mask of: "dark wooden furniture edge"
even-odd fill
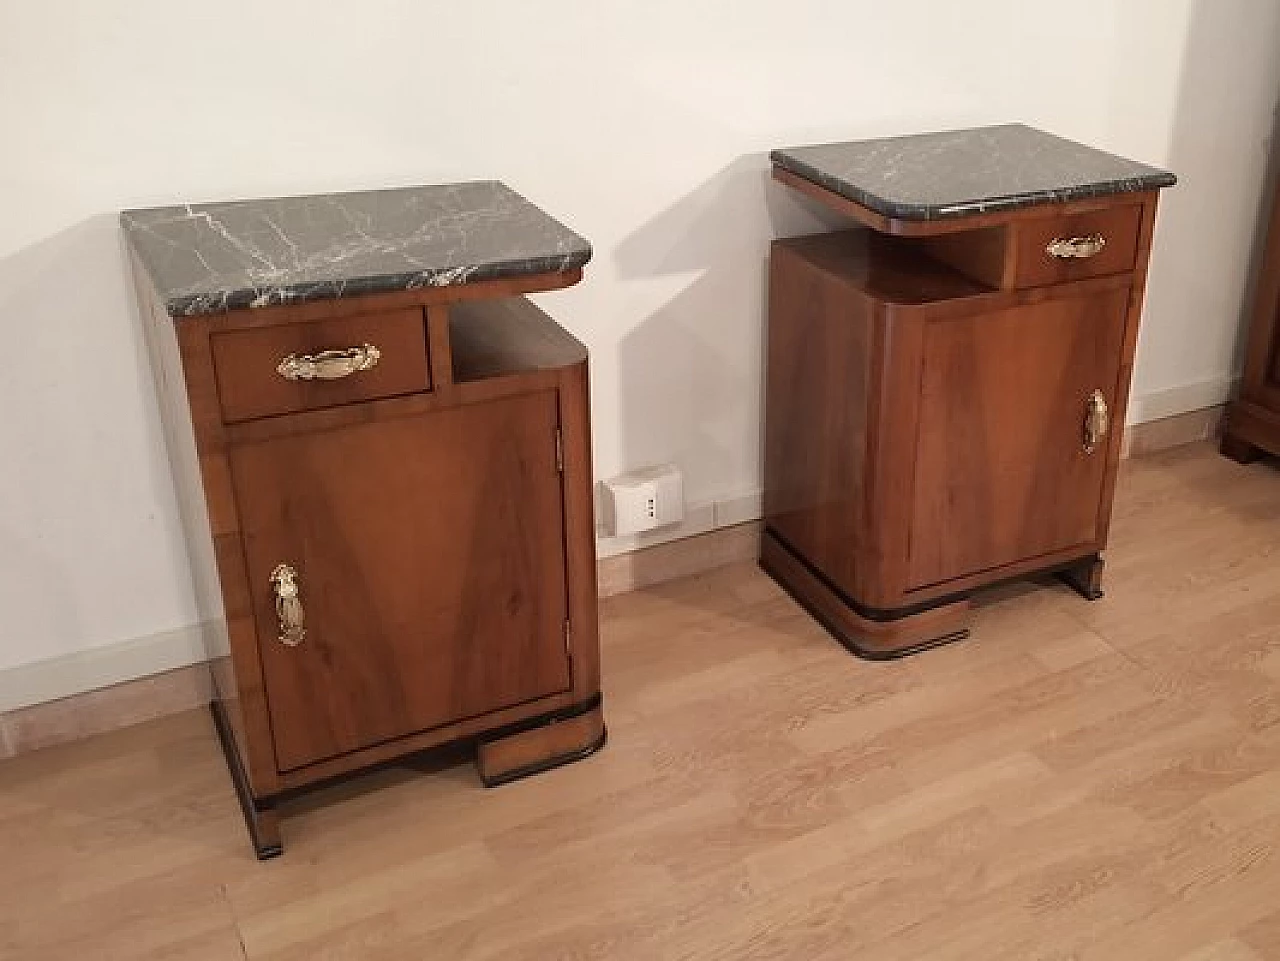
[[[1246,464],[1256,461],[1266,454],[1280,457],[1280,415],[1245,398],[1231,402],[1226,415],[1220,449],[1223,455],[1241,464]]]
[[[602,749],[607,741],[607,730],[603,718],[602,695],[598,693],[584,702],[562,711],[532,719],[481,735],[477,743],[477,769],[484,787],[492,788],[584,759]]]
[[[575,720],[586,719],[599,728],[584,744],[556,754],[544,761],[489,776],[481,768],[480,775],[485,787],[496,786],[586,758],[602,748],[608,739],[603,719],[603,694],[598,692],[587,699],[477,733],[458,736],[409,751],[398,751],[391,757],[369,761],[270,795],[254,798],[233,742],[223,705],[215,700],[210,705],[214,725],[258,859],[265,860],[282,854],[277,809],[279,805],[323,788],[343,783],[389,767],[411,765],[415,759],[459,747],[478,747],[547,731]]]
[[[543,733],[579,720],[585,721],[590,736],[584,743],[565,751],[551,752],[536,762],[506,769],[487,768],[481,763],[477,766],[484,787],[495,787],[584,759],[603,748],[607,741],[607,730],[603,721],[603,697],[598,692],[586,701],[507,725],[484,734],[461,737],[387,760],[375,761],[267,797],[254,798],[235,746],[223,704],[216,699],[209,704],[216,734],[229,770],[235,792],[258,860],[272,859],[283,854],[278,805],[321,788],[345,782],[394,765],[409,765],[417,757],[459,746],[476,745],[482,761],[487,745]]]
[[[260,860],[267,860],[283,854],[278,814],[273,801],[254,798],[232,734],[230,723],[221,700],[216,697],[209,704],[215,729],[232,781],[256,856]]]
[[[1052,554],[1036,563],[1011,564],[1007,573],[981,575],[964,580],[977,582],[895,609],[868,608],[847,595],[788,547],[784,540],[766,527],[761,538],[760,566],[852,653],[867,660],[884,660],[902,657],[966,638],[972,596],[999,584],[1037,575],[1054,575],[1091,602],[1102,598],[1101,578],[1106,563],[1096,551],[1064,562]]]
[[[902,611],[895,617],[884,611],[869,612],[863,609],[793,552],[767,527],[762,533],[760,559],[761,568],[772,577],[851,652],[864,659],[883,660],[901,657],[966,638],[969,634],[968,621],[970,604],[967,598],[946,600]]]
[[[1094,601],[1101,599],[1104,595],[1101,583],[1105,562],[1099,555],[1095,554],[1055,571],[1056,576],[1087,600]]]
[[[1240,463],[1247,463],[1259,459],[1264,452],[1280,457],[1280,345],[1280,188],[1273,186],[1265,253],[1250,315],[1250,326],[1247,334],[1245,364],[1240,398],[1229,404],[1224,422],[1221,449],[1224,455]]]

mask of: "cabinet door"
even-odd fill
[[[561,484],[556,452],[557,398],[552,390],[469,406],[238,446],[230,452],[278,767],[285,771],[395,738],[560,692],[570,688],[570,667],[564,639],[566,597]],[[284,643],[273,573],[281,563],[294,569],[305,634],[294,646]]]
[[[1097,540],[1109,445],[1105,440],[1091,452],[1085,450],[1084,435],[1090,395],[1099,390],[1110,412],[1115,408],[1128,288],[1082,297],[1055,300],[998,312],[934,322],[927,326],[924,338],[908,571],[909,588],[925,587]]]

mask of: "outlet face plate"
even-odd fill
[[[662,466],[629,473],[603,483],[603,526],[607,536],[634,534],[681,522],[684,516],[682,473],[673,465]]]

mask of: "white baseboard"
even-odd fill
[[[684,520],[680,523],[635,535],[611,537],[599,536],[596,543],[598,559],[603,559],[671,542],[759,519],[762,515],[762,493],[758,490],[724,497],[713,501],[700,502],[686,506]]]
[[[174,630],[106,645],[0,670],[0,714],[17,709],[99,689],[202,662],[206,659],[206,640],[201,625],[195,624]]]
[[[1240,377],[1223,375],[1219,377],[1131,396],[1127,419],[1129,425],[1142,424],[1225,404],[1236,393]]]

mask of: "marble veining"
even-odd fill
[[[888,217],[906,220],[944,219],[1172,186],[1177,180],[1172,173],[1095,149],[1021,124],[1011,124],[908,136],[780,149],[771,152],[772,163]]]
[[[125,235],[174,317],[433,286],[448,286],[512,276],[567,270],[585,265],[592,253],[589,243],[499,181],[477,182],[128,210],[120,215]]]

